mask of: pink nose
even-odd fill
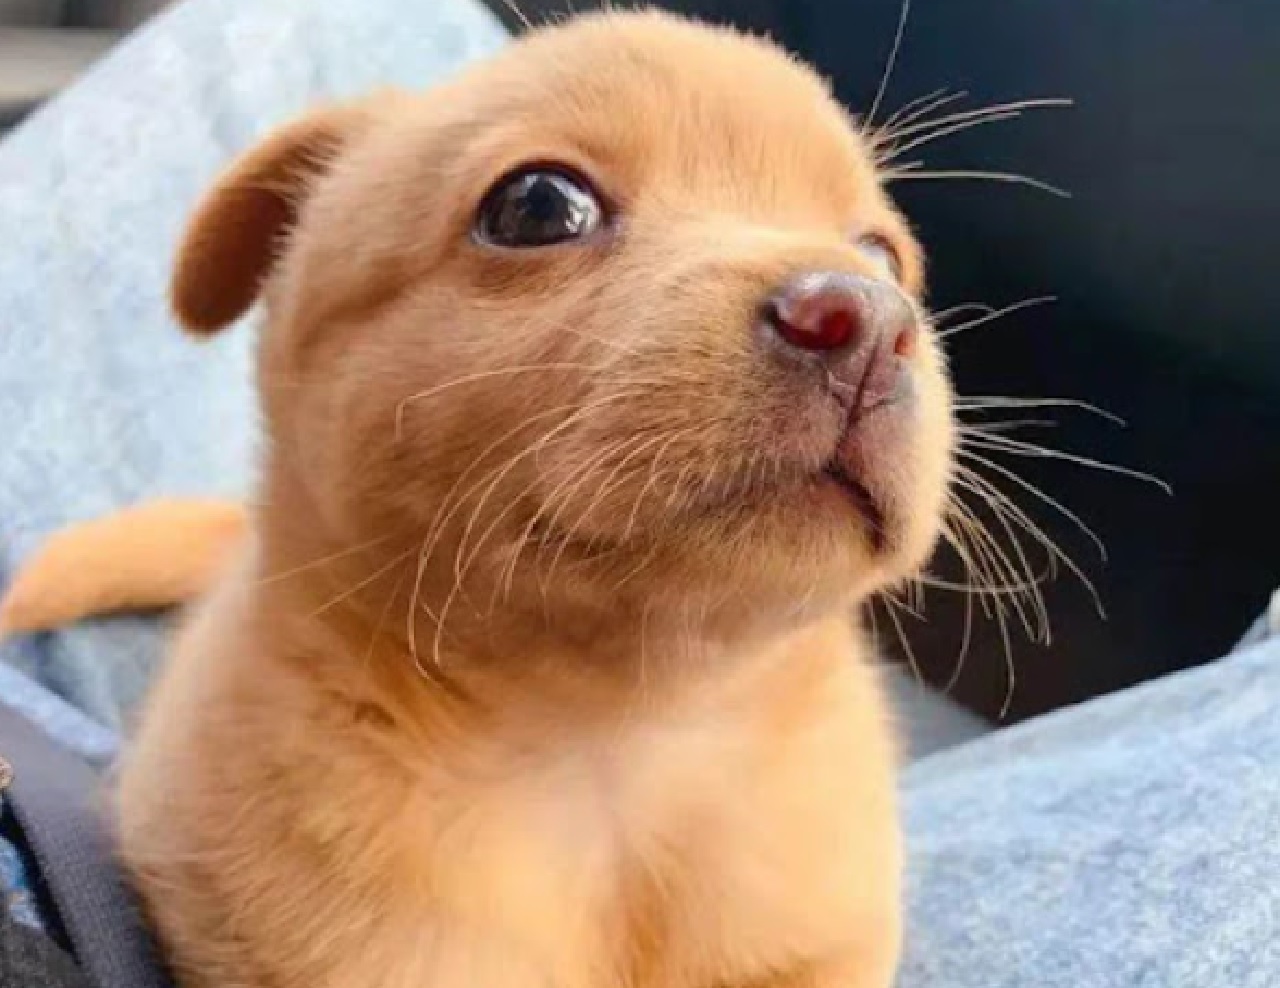
[[[803,352],[805,364],[817,360],[826,371],[825,380],[837,399],[851,411],[864,410],[899,399],[911,375],[910,361],[919,346],[919,320],[912,304],[897,287],[886,282],[844,272],[806,272],[791,279],[765,303],[764,322],[789,349]]]
[[[897,289],[882,282],[844,272],[808,272],[793,278],[769,299],[765,309],[768,322],[785,342],[799,349],[820,352],[842,350],[891,341],[893,352],[905,358],[914,353],[918,333],[917,320]]]

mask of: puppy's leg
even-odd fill
[[[187,602],[205,591],[245,536],[247,522],[243,505],[215,500],[164,500],[149,501],[106,517],[68,527],[55,535],[19,570],[0,603],[0,634],[46,630],[97,614],[115,611],[159,608]]]

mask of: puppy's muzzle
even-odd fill
[[[849,272],[806,272],[791,279],[767,300],[762,313],[766,326],[789,351],[806,362],[818,364],[825,372],[830,391],[852,417],[900,400],[910,393],[910,360],[918,346],[919,322],[911,305],[895,285]]]

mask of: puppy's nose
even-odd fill
[[[900,290],[886,282],[846,272],[817,271],[796,275],[767,300],[764,311],[767,324],[787,346],[816,355],[826,367],[838,396],[865,409],[895,397],[905,373],[905,359],[913,356],[918,342],[919,326],[915,311]]]

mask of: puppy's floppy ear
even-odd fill
[[[275,261],[281,238],[296,220],[314,177],[323,172],[367,123],[370,115],[362,103],[323,108],[274,131],[230,166],[199,205],[188,226],[179,250],[171,287],[171,304],[181,324],[196,335],[211,334],[237,319],[252,305]]]

